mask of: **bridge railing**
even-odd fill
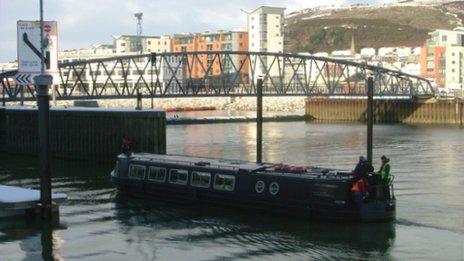
[[[224,51],[222,52],[202,52],[156,53],[64,62],[59,64],[59,84],[54,86],[57,99],[89,99],[108,98],[113,99],[134,97],[140,92],[143,96],[158,97],[223,96],[254,96],[256,92],[255,83],[258,78],[263,78],[265,96],[360,96],[366,94],[365,83],[368,75],[374,75],[375,96],[400,96],[433,95],[434,91],[429,81],[420,77],[363,63],[304,55],[277,53],[243,52]],[[20,99],[31,100],[35,98],[35,87],[30,85],[18,85],[13,81],[14,73],[0,75],[2,91],[5,100],[11,101]]]

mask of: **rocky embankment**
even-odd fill
[[[153,107],[169,111],[196,110],[212,110],[235,111],[256,111],[256,97],[213,97],[211,98],[171,98],[153,99]],[[263,110],[271,112],[292,113],[303,113],[305,106],[305,97],[263,97]],[[98,106],[102,108],[136,108],[136,99],[118,99],[116,100],[98,100]],[[70,107],[74,106],[74,101],[58,101],[56,105]],[[151,108],[151,99],[143,99],[142,104],[143,108]],[[30,106],[35,106],[35,102],[26,102],[25,105]],[[53,105],[53,101],[49,102]],[[17,103],[13,105],[20,105]]]

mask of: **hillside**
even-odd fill
[[[352,35],[354,36],[356,49],[367,47],[378,48],[388,46],[420,46],[428,37],[428,32],[438,29],[451,29],[457,26],[461,26],[464,19],[464,1],[459,1],[444,4],[417,6],[408,5],[402,6],[363,6],[328,10],[310,9],[287,18],[287,51],[294,52],[307,52],[330,51],[350,48]]]

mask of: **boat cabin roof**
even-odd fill
[[[274,166],[274,164],[264,163],[256,163],[248,162],[240,160],[220,159],[198,157],[194,157],[178,155],[167,155],[144,153],[137,153],[132,155],[132,159],[135,160],[153,162],[171,164],[175,164],[195,166],[204,166],[221,169],[236,170],[236,171],[240,170],[255,171],[264,170]]]
[[[256,163],[239,160],[221,159],[208,158],[177,155],[152,154],[150,153],[136,153],[131,156],[131,161],[139,161],[148,163],[163,164],[169,164],[181,166],[204,167],[219,169],[233,171],[244,171],[272,175],[288,175],[301,178],[314,179],[326,179],[347,180],[352,178],[352,173],[349,171],[307,166],[290,166],[281,164],[261,163]],[[119,157],[125,157],[127,156],[121,155]]]

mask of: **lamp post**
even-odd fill
[[[143,13],[141,12],[137,12],[139,13],[134,13],[134,16],[137,20],[137,33],[138,49],[141,54],[143,52],[142,43],[141,34],[142,36],[142,21]]]

